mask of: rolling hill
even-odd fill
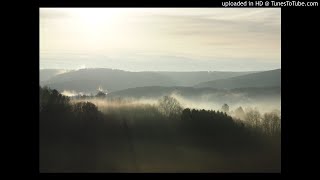
[[[226,89],[242,88],[253,87],[281,87],[281,69],[275,69],[277,70],[273,70],[260,72],[234,77],[229,78],[221,79],[205,82],[200,83],[194,86],[194,87],[198,88],[211,87],[209,88]]]
[[[55,76],[59,74],[61,74],[67,72],[67,70],[59,69],[40,69],[40,82],[46,81]]]
[[[228,78],[252,73],[254,72],[220,72],[216,71],[212,72],[208,71],[190,72],[134,72],[102,68],[96,68],[92,69],[82,69],[68,72],[61,74],[56,75],[45,81],[39,82],[42,86],[46,85],[52,88],[54,88],[60,91],[67,90],[71,90],[79,92],[84,92],[86,93],[95,92],[98,87],[100,86],[109,92],[131,88],[137,87],[152,86],[192,86],[200,82],[215,80],[223,78]]]

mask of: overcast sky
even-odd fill
[[[134,71],[229,71],[267,70],[281,68],[281,8],[276,8],[40,8],[40,69],[68,69],[91,68],[110,68]]]

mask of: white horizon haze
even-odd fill
[[[40,8],[40,69],[68,69],[101,68],[119,69],[129,71],[261,71],[281,68],[281,8],[275,8]]]

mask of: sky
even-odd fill
[[[281,68],[281,8],[276,8],[40,8],[40,69],[71,69],[94,68],[108,68],[132,71],[256,71],[276,69]]]

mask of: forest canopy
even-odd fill
[[[57,170],[62,171],[72,170],[77,171],[94,171],[98,169],[112,171],[137,171],[137,169],[148,171],[148,168],[142,168],[146,162],[142,161],[143,157],[139,156],[140,150],[136,148],[156,143],[165,144],[161,147],[166,147],[168,152],[164,153],[158,152],[159,158],[165,156],[177,156],[174,149],[180,147],[191,148],[212,153],[212,158],[208,157],[211,169],[225,167],[215,163],[215,153],[223,153],[222,157],[231,156],[240,161],[246,159],[249,163],[245,166],[236,165],[229,170],[241,171],[247,168],[251,168],[259,170],[268,169],[274,171],[280,167],[280,159],[277,155],[280,151],[280,138],[281,130],[280,123],[281,119],[277,112],[271,112],[262,114],[256,109],[248,109],[244,110],[240,107],[236,109],[235,114],[241,115],[241,119],[230,115],[227,104],[222,105],[222,111],[216,110],[192,109],[182,106],[174,97],[166,96],[159,99],[155,105],[141,104],[130,105],[130,101],[121,101],[102,99],[98,96],[77,100],[62,95],[56,90],[45,87],[40,87],[40,166],[43,171]],[[121,159],[114,159],[115,152],[121,152],[130,155],[121,161],[131,162],[129,169],[120,166],[116,168],[115,163]],[[182,161],[174,161],[169,158],[166,163],[175,163],[173,169],[181,170],[193,167],[184,167]],[[108,104],[118,104],[111,106],[97,106],[94,97]],[[195,152],[189,152],[182,159],[196,163],[195,159],[190,159]],[[224,163],[229,166],[233,162],[225,159]],[[102,159],[98,159],[103,156],[108,157],[114,160]],[[258,163],[262,161],[268,161],[268,163]],[[160,164],[148,167],[154,168]],[[166,166],[161,166],[163,170]],[[269,162],[270,158],[274,161]],[[198,165],[202,163],[197,161]]]

